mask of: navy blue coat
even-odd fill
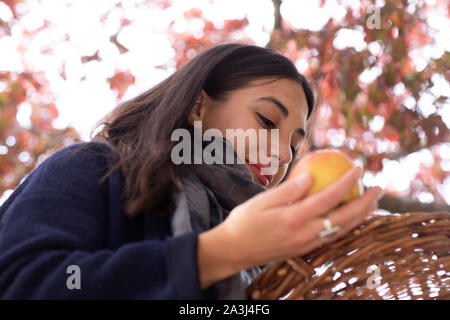
[[[35,168],[0,207],[0,299],[216,299],[218,295],[217,283],[203,291],[199,285],[197,254],[198,234],[192,233],[175,237],[171,236],[170,219],[146,213],[131,219],[124,214],[124,200],[122,196],[123,180],[121,169],[116,170],[101,185],[98,181],[114,163],[113,158],[102,155],[112,152],[106,144],[96,142],[84,142],[66,147],[56,152]],[[80,288],[73,287],[75,275],[79,281]],[[87,148],[72,154],[77,145]],[[76,266],[77,272],[69,266]]]

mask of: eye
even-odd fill
[[[270,120],[261,115],[262,114],[256,113],[260,119],[264,124],[267,127],[275,128],[275,124]]]

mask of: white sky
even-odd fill
[[[166,29],[171,20],[179,18],[175,26],[179,31],[192,31],[201,30],[201,25],[188,24],[182,19],[184,11],[193,7],[201,8],[204,16],[218,24],[224,19],[248,18],[249,22],[246,32],[258,45],[266,45],[273,25],[273,8],[271,0],[214,0],[214,6],[207,0],[173,0],[174,5],[165,10],[143,7],[136,11],[134,3],[145,2],[141,0],[122,1],[125,17],[134,22],[122,30],[118,40],[131,51],[121,55],[116,47],[109,41],[109,37],[117,32],[121,15],[118,8],[112,11],[105,25],[98,18],[119,1],[103,0],[27,0],[30,11],[12,31],[12,36],[0,38],[0,70],[22,71],[24,64],[35,70],[44,72],[54,94],[60,115],[54,123],[55,127],[63,128],[71,124],[78,130],[84,140],[89,140],[89,132],[98,120],[117,105],[115,93],[111,91],[105,79],[111,76],[114,69],[129,69],[136,78],[136,84],[129,88],[123,99],[131,98],[144,91],[168,76],[174,69],[165,71],[154,67],[168,62],[175,53],[166,37]],[[296,0],[285,0],[281,9],[283,17],[289,21],[293,27],[320,30],[330,17],[342,18],[346,12],[334,1],[328,1],[324,10],[318,8],[319,0],[300,1]],[[431,153],[425,150],[399,161],[387,161],[383,172],[374,177],[366,174],[365,185],[388,186],[398,190],[406,190],[418,169],[419,162],[430,162]],[[438,57],[445,51],[450,51],[450,22],[441,11],[430,16],[430,24],[439,31],[434,35],[437,45],[412,53],[419,68],[423,68],[430,57]],[[352,45],[357,51],[365,48],[362,31],[343,29],[333,42],[337,49]],[[23,30],[32,30],[41,26],[44,18],[55,25],[38,33],[31,42],[23,62],[17,54],[17,47],[20,43]],[[18,121],[25,126],[30,126],[31,105],[25,103],[19,106]],[[435,92],[450,94],[450,87],[443,77],[434,76]],[[424,95],[419,103],[419,107],[426,116],[436,111],[430,102],[431,95]],[[361,81],[370,82],[382,72],[377,67],[364,72],[360,77]],[[79,56],[93,55],[99,49],[102,62],[94,61],[82,64]],[[9,9],[0,1],[0,16],[4,21],[12,18]],[[450,105],[439,111],[450,128]],[[446,201],[450,204],[450,177],[442,189]],[[445,146],[441,151],[446,160],[442,165],[448,169],[450,161],[449,147]],[[382,124],[383,118],[375,118],[371,125],[375,132]],[[40,49],[47,46],[54,50],[55,56],[41,54]],[[62,79],[58,73],[65,60],[67,80]],[[344,0],[356,10],[361,2],[354,0]],[[375,52],[380,49],[378,43],[371,43],[369,49]],[[425,202],[434,200],[432,196],[424,194],[420,199]],[[62,41],[65,33],[69,34],[70,42]],[[339,135],[335,134],[333,141],[339,142]],[[404,87],[399,86],[396,90],[401,93]],[[5,146],[0,146],[0,152],[4,152]],[[86,77],[86,81],[79,81],[82,76]],[[308,62],[299,62],[300,67]]]

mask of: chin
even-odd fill
[[[259,179],[256,174],[252,171],[250,167],[247,163],[246,161],[244,164],[249,171],[250,171],[252,178],[253,182],[260,185],[264,186]],[[269,183],[267,187],[271,184]]]
[[[269,189],[276,186],[277,184],[278,186],[278,182],[274,180],[272,180],[268,185],[266,188]]]
[[[274,187],[275,187],[281,183],[281,181],[282,183],[284,178],[285,180],[287,170],[283,170],[283,168],[279,168],[278,172],[275,174],[272,180],[267,187],[268,189]]]
[[[280,184],[280,181],[283,180],[276,177],[274,177],[274,178],[269,184],[266,188],[271,189],[269,188],[275,187]]]

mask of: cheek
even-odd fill
[[[239,110],[228,105],[224,106],[221,106],[211,110],[203,119],[202,126],[203,131],[207,129],[218,129],[222,134],[223,138],[227,138],[226,133],[227,129],[233,130],[242,129],[241,133],[244,134],[249,129],[254,130],[256,138],[256,143],[250,143],[249,136],[245,137],[245,157],[248,159],[253,158],[255,162],[266,163],[267,161],[267,157],[271,152],[271,140],[270,133],[267,133],[265,139],[260,139],[259,132],[260,127],[259,127],[254,115],[250,110],[241,109]],[[234,140],[235,149],[238,144],[238,140],[242,141],[243,137],[239,138],[239,140],[235,135]],[[260,158],[260,149],[266,156],[264,160]],[[285,171],[283,173],[279,181],[283,178]],[[235,131],[233,132],[237,134],[239,132]],[[233,138],[230,135],[228,139]]]
[[[249,129],[255,130],[257,141],[256,145],[259,145],[258,132],[255,126],[255,122],[250,117],[250,115],[244,115],[236,116],[236,112],[227,111],[225,107],[223,109],[217,112],[208,114],[204,119],[202,123],[202,130],[210,129],[214,128],[219,130],[222,134],[223,138],[227,138],[226,131],[227,129],[232,130],[228,138],[232,138],[234,135],[240,136],[240,133],[244,134]],[[249,148],[250,142],[247,136],[245,141],[245,152],[247,156],[250,152]],[[234,145],[236,146],[239,139],[235,136],[234,139]],[[239,129],[243,131],[235,131]],[[255,149],[253,152],[257,153]],[[244,137],[240,137],[241,140]]]
[[[204,129],[208,129],[213,128],[220,130],[225,138],[226,133],[226,129],[243,129],[244,131],[251,127],[251,123],[246,115],[244,116],[243,114],[239,115],[239,112],[228,106],[222,106],[215,108],[205,115],[204,119],[202,124]]]

